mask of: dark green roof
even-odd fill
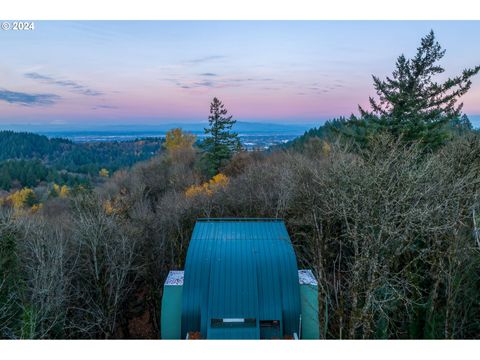
[[[268,336],[268,329],[260,328],[260,321],[279,321],[280,336],[298,334],[300,310],[300,300],[298,271],[294,251],[283,221],[272,219],[201,219],[196,222],[187,254],[182,304],[182,337],[191,331],[200,331],[203,337],[222,339],[228,338],[239,339],[253,339]],[[244,323],[237,323],[238,319],[246,319]]]

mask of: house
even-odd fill
[[[294,249],[283,221],[276,219],[209,219],[197,219],[188,250],[184,271],[171,271],[164,285],[161,320],[162,339],[181,339],[196,337],[207,339],[240,339],[319,338],[317,283],[310,270],[298,270]]]

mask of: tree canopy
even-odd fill
[[[378,76],[373,76],[374,87],[379,99],[369,98],[370,111],[359,106],[361,117],[352,123],[365,127],[364,135],[368,137],[372,132],[385,131],[408,142],[419,141],[428,147],[435,147],[443,143],[448,135],[447,124],[454,119],[461,118],[462,104],[457,101],[471,88],[471,78],[480,71],[480,65],[463,70],[462,74],[448,79],[443,82],[436,82],[435,77],[446,70],[438,63],[445,56],[445,51],[436,40],[434,32],[430,31],[421,41],[415,56],[409,60],[403,54],[398,57],[392,76],[382,80]]]
[[[207,173],[212,176],[218,173],[219,169],[232,157],[233,153],[241,147],[239,138],[237,133],[230,131],[236,122],[228,112],[224,105],[219,99],[215,97],[210,106],[209,127],[204,129],[207,136],[202,145],[205,151],[205,156],[207,164]]]
[[[184,149],[191,149],[196,141],[196,136],[192,134],[183,132],[181,128],[174,128],[167,132],[165,142],[165,148],[170,152],[175,152]]]

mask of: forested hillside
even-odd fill
[[[330,142],[340,138],[348,141],[352,138],[358,139],[364,137],[369,124],[365,119],[358,119],[353,115],[349,118],[341,117],[326,121],[325,124],[307,131],[302,135],[292,141],[277,147],[279,148],[311,151],[315,151],[315,147],[321,140]],[[463,114],[448,121],[444,128],[445,136],[450,139],[458,135],[462,135],[473,132],[478,132],[478,129],[474,129],[467,115]],[[357,143],[359,145],[365,144],[362,141]]]
[[[37,186],[41,183],[57,183],[64,185],[72,186],[89,183],[97,177],[100,171],[104,169],[110,173],[122,168],[127,168],[139,161],[145,160],[156,154],[161,148],[162,140],[153,138],[122,142],[108,142],[74,143],[66,139],[54,138],[50,139],[45,136],[36,134],[7,131],[0,131],[0,188],[7,191],[12,188],[31,187]]]
[[[291,146],[268,152],[246,152],[239,149],[234,121],[221,101],[214,99],[211,106],[207,139],[198,146],[193,135],[174,128],[167,134],[163,151],[152,158],[116,172],[93,188],[79,187],[74,191],[56,184],[41,201],[27,189],[8,195],[0,205],[0,338],[158,338],[162,286],[169,270],[182,269],[195,220],[200,217],[271,217],[284,219],[293,243],[300,267],[313,269],[319,284],[319,316],[321,337],[331,339],[433,339],[480,338],[480,231],[474,226],[480,222],[480,134],[467,126],[449,126],[459,121],[465,123],[459,100],[480,68],[466,69],[461,77],[447,80],[445,84],[433,83],[431,72],[438,71],[442,52],[431,33],[422,40],[416,56],[410,60],[400,58],[390,84],[377,86],[382,106],[371,100],[372,108],[350,118],[333,121],[325,127],[315,129]],[[47,164],[59,164],[45,152]]]
[[[47,137],[31,133],[7,131],[0,131],[0,160],[17,159],[30,159],[35,158],[40,159],[55,158],[63,152],[67,151],[71,148],[73,144],[71,141],[64,139],[48,139]]]

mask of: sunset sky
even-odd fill
[[[478,44],[480,22],[427,21],[423,22],[363,22],[359,21],[275,22],[152,21],[144,22],[76,22],[50,21],[35,23],[35,31],[0,31],[0,124],[55,124],[68,125],[151,124],[207,121],[210,100],[215,96],[220,98],[237,120],[284,123],[317,123],[328,118],[356,113],[358,104],[366,105],[369,96],[374,95],[371,75],[385,76],[390,75],[398,55],[413,56],[421,38],[433,28],[439,42],[448,51],[441,63],[447,72],[440,79],[460,74],[463,69],[480,64],[480,48]],[[472,89],[463,99],[465,113],[474,117],[480,114],[480,75],[473,79]]]

